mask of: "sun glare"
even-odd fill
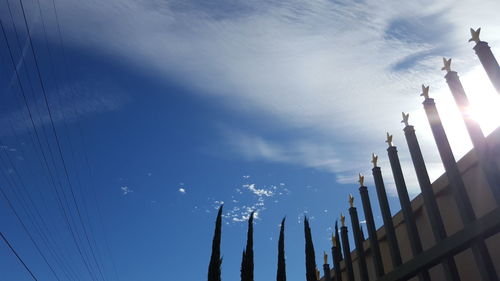
[[[460,77],[462,83],[470,103],[469,107],[466,111],[469,118],[476,120],[479,124],[485,136],[487,136],[500,126],[500,95],[496,92],[482,67],[477,67]],[[472,148],[472,143],[464,125],[464,121],[446,84],[435,93],[437,105],[442,121],[445,126],[449,141],[453,148],[455,156],[459,158]]]
[[[493,131],[500,125],[500,95],[496,92],[483,69],[478,67],[468,74],[463,77],[462,80],[471,105],[468,110],[469,116],[478,122],[486,135],[490,134]]]

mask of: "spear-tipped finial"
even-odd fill
[[[424,86],[426,85],[422,84],[422,93],[419,95],[422,96],[426,99],[429,99],[429,86]]]
[[[319,281],[320,279],[320,273],[318,269],[316,267],[316,279]]]
[[[354,206],[354,198],[351,193],[350,195],[349,193],[349,204],[352,209]]]
[[[344,227],[345,227],[345,217],[342,213],[340,214],[341,226]]]
[[[324,264],[328,264],[328,256],[326,252],[325,251],[323,256],[324,258]]]
[[[447,59],[443,57],[443,62],[444,66],[440,69],[442,70],[446,70],[444,71],[450,72],[451,70],[451,58],[449,59]]]
[[[387,132],[386,134],[387,138],[385,142],[387,143],[389,147],[392,147],[393,145],[393,135],[391,135]]]
[[[332,233],[331,239],[332,243],[332,246],[336,247],[337,245],[337,240],[336,236]]]
[[[378,157],[379,156],[374,153],[372,153],[372,158],[371,163],[372,163],[374,168],[377,167]]]
[[[402,112],[402,118],[403,118],[401,122],[402,123],[406,124],[405,125],[405,126],[409,126],[408,120],[409,118],[409,113]]]
[[[360,186],[364,186],[364,175],[360,173],[359,173],[358,177],[359,177],[358,181],[360,185]]]
[[[481,28],[479,28],[476,30],[475,30],[472,28],[470,28],[471,37],[468,41],[468,42],[472,42],[473,40],[476,44],[481,41],[480,40],[479,36],[480,34]]]

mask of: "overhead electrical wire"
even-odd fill
[[[28,272],[32,278],[33,280],[38,281],[37,277],[35,276],[31,270],[20,256],[7,239],[1,231],[0,234],[0,235],[5,244],[8,246],[12,253],[16,256],[19,261]]]
[[[20,204],[22,209],[26,214],[29,222],[32,224],[35,231],[41,238],[42,242],[49,251],[50,254],[62,270],[68,279],[75,280],[75,272],[68,268],[68,264],[64,259],[61,254],[56,253],[55,249],[56,243],[49,230],[48,229],[47,224],[41,215],[19,174],[8,153],[5,149],[2,149],[9,163],[5,163],[4,157],[0,156],[0,163],[6,167],[10,165],[12,173],[8,172],[6,174],[5,169],[0,167],[1,173],[5,180],[12,188],[11,188],[15,197]],[[12,175],[16,175],[20,184],[18,184]],[[22,198],[27,196],[28,202]],[[0,148],[4,145],[0,143]],[[23,196],[22,192],[26,193]]]
[[[104,281],[102,258],[101,260],[98,247],[94,236],[85,200],[82,196],[84,210],[89,226],[89,233],[87,230],[74,190],[70,177],[67,164],[63,155],[60,139],[54,123],[53,114],[49,104],[46,88],[42,78],[37,56],[31,36],[31,32],[27,20],[26,14],[22,0],[19,0],[28,37],[28,41],[33,58],[37,76],[39,81],[53,134],[54,136],[66,179],[70,188],[71,197],[78,216],[78,218],[94,262],[98,270],[98,274]],[[57,191],[53,176],[47,161],[34,120],[23,89],[20,77],[13,59],[10,46],[8,46],[9,51],[23,97],[39,148],[43,156],[45,165],[48,171],[61,209],[66,219],[68,226],[81,257],[92,279],[97,279],[93,273],[80,248],[70,222],[71,214],[71,209],[66,201],[68,208],[67,214],[61,199],[67,196],[62,190],[62,198]],[[61,30],[56,6],[54,0],[52,0],[57,26],[57,30],[62,51],[65,70],[64,72],[67,76],[68,70]],[[105,242],[108,253],[112,262],[116,280],[119,278],[106,235],[104,234]],[[37,0],[46,44],[48,43],[45,25],[41,9],[39,0]],[[48,141],[48,137],[43,129],[54,168],[58,169],[54,158]],[[83,147],[85,162],[89,173],[91,176],[91,170],[86,151]],[[105,232],[101,211],[97,204],[97,211],[103,232]],[[60,89],[54,69],[54,65],[51,64],[52,72],[58,88],[58,94]],[[35,93],[31,81],[30,75],[26,72],[27,77],[33,94]],[[75,159],[74,150],[71,144],[71,140],[67,137],[70,144],[73,159]],[[84,139],[81,127],[77,119],[80,136]],[[3,25],[2,28],[7,45],[9,45],[8,40]],[[95,199],[98,204],[94,188],[92,183],[91,190]],[[62,112],[66,130],[68,130],[64,112]],[[16,37],[21,48],[19,36],[16,29]],[[47,44],[46,47],[52,60],[52,54]],[[24,59],[20,63],[24,64],[25,72],[27,69]],[[81,183],[77,174],[77,181],[81,189]],[[12,13],[9,6],[9,10],[13,24]],[[57,176],[56,178],[61,188],[62,186]],[[94,244],[90,243],[89,234]],[[75,106],[73,103],[73,109],[76,114]],[[78,232],[78,228],[75,225],[75,231]],[[75,90],[71,87],[74,95]],[[59,105],[61,103],[59,94]],[[75,173],[79,174],[77,168]],[[33,142],[33,135],[30,135]],[[37,208],[34,213],[38,213]],[[97,259],[95,251],[97,251]]]
[[[93,258],[98,270],[99,274],[104,281],[105,279],[96,258],[96,256],[90,241],[88,232],[84,222],[82,216],[75,194],[73,185],[70,178],[67,166],[62,150],[59,136],[54,124],[52,111],[49,104],[44,82],[42,78],[37,56],[35,50],[29,27],[25,10],[22,0],[19,0],[19,2],[21,9],[28,36],[30,46],[34,61],[35,68],[37,72],[44,100],[47,110],[51,126],[55,139],[59,154],[67,181],[70,188],[71,194],[77,213],[78,217],[91,252]]]
[[[103,218],[98,198],[97,199],[92,172],[84,142],[84,136],[82,127],[78,118],[75,117],[76,127],[80,137],[84,159],[84,163],[86,166],[90,180],[90,190],[93,196],[96,203],[98,217],[103,234],[106,248],[113,267],[115,279],[119,280],[118,273],[116,268],[116,264],[110,249],[109,243],[103,221]],[[67,79],[67,81],[70,73],[66,56],[66,51],[58,12],[55,0],[51,0],[57,29],[57,34],[62,54],[64,71],[63,72]],[[77,114],[75,102],[76,91],[73,84],[69,84],[69,88],[72,93],[73,97],[72,101],[73,101],[71,108],[73,109],[73,114],[77,117]],[[40,15],[42,18],[42,24],[43,22],[43,17],[40,5],[40,0],[37,0]],[[43,25],[45,37],[46,39],[46,34],[45,25]],[[63,119],[65,119],[64,116],[64,111],[63,114]],[[66,127],[66,120],[64,120]],[[69,141],[71,145],[71,141],[69,140]],[[60,95],[59,100],[60,102]]]
[[[40,137],[36,128],[34,121],[32,112],[29,105],[24,91],[24,87],[22,86],[21,79],[17,70],[15,67],[15,64],[12,52],[5,30],[4,26],[2,21],[0,19],[0,28],[1,26],[3,36],[7,45],[7,48],[9,52],[11,62],[14,67],[14,71],[16,75],[19,88],[20,88],[23,99],[27,109],[31,125],[35,133],[36,139],[41,151],[46,168],[49,166],[47,160],[46,156],[44,152],[40,141]],[[81,250],[76,242],[75,234],[72,230],[71,225],[69,222],[68,214],[66,212],[63,206],[61,197],[56,187],[53,176],[49,169],[48,169],[52,184],[55,190],[57,197],[58,202],[62,209],[65,217],[66,221],[69,225],[70,232],[76,244],[80,254],[83,258]],[[87,269],[93,280],[97,280],[96,278],[92,277],[93,275],[90,269],[86,263],[85,259],[83,259]]]
[[[84,195],[81,196],[83,204],[82,207],[88,224],[90,236],[93,244],[89,243],[89,247],[93,250],[92,254],[94,258],[94,261],[100,272],[101,276],[105,275],[104,266],[96,239],[94,233],[88,210],[88,205]],[[40,1],[38,0],[37,1],[38,12],[41,19],[41,24],[45,42],[45,47],[49,55],[50,69],[57,88],[56,92],[60,108],[62,108],[61,95],[61,88],[54,65],[54,56],[49,47],[48,43],[46,25],[41,6]],[[80,178],[80,174],[76,164],[76,156],[74,147],[70,137],[69,136],[69,128],[65,111],[61,109],[61,114],[64,127],[66,131],[66,136],[69,147],[70,155],[70,160],[73,160],[74,170],[77,184],[82,190],[83,186]],[[68,69],[66,64],[65,53],[63,49],[61,32],[54,0],[52,1],[57,27],[57,33],[61,46],[64,64],[65,69],[63,73],[67,73]],[[83,149],[85,157],[85,163],[89,169],[88,160],[86,156],[86,150]],[[82,135],[79,121],[76,119],[81,139]],[[92,184],[91,187],[91,193],[95,196],[95,191]],[[100,215],[100,210],[98,205],[98,215]],[[70,89],[74,91],[74,89],[70,84]],[[73,105],[73,111],[75,108]]]

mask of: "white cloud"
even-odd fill
[[[275,185],[273,184],[259,187],[254,183],[249,184],[243,184],[241,188],[235,188],[233,195],[231,195],[231,203],[228,204],[228,211],[223,216],[229,220],[229,221],[234,223],[247,221],[251,213],[254,212],[255,219],[259,219],[261,214],[267,209],[267,204],[268,200],[272,200],[269,202],[277,203],[279,202],[278,198],[288,195],[290,191],[282,184]],[[217,209],[220,205],[222,201],[215,201],[213,207]]]
[[[187,193],[186,192],[186,189],[184,188],[179,188],[178,191],[183,194]]]
[[[121,188],[123,196],[124,195],[126,195],[130,193],[135,192],[127,186],[122,186]]]
[[[225,134],[246,158],[303,165],[335,172],[340,182],[353,182],[358,172],[369,173],[369,156],[373,151],[384,152],[384,131],[393,132],[398,145],[402,148],[401,158],[406,167],[409,162],[401,135],[399,120],[400,111],[411,113],[430,167],[439,166],[419,97],[421,83],[431,84],[431,95],[435,97],[457,154],[463,153],[470,145],[465,142],[463,126],[457,124],[458,117],[440,71],[440,56],[454,56],[454,66],[460,73],[467,91],[473,90],[481,100],[485,93],[476,85],[490,85],[481,69],[472,67],[479,64],[467,42],[469,27],[483,26],[483,39],[488,41],[496,54],[500,56],[500,25],[497,20],[500,2],[492,0],[482,1],[480,5],[470,0],[423,1],[403,2],[372,0],[358,2],[348,1],[282,1],[278,4],[266,1],[234,2],[238,12],[225,13],[223,4],[217,12],[194,2],[182,5],[177,2],[144,1],[64,1],[60,3],[62,25],[72,32],[65,32],[66,41],[78,46],[122,58],[138,69],[174,78],[193,90],[240,112],[268,120],[267,125],[287,129],[289,141],[283,143],[262,136],[261,132],[240,132]],[[298,137],[291,132],[309,134],[308,138]],[[414,186],[414,177],[407,180]]]
[[[260,197],[262,196],[269,197],[274,195],[274,194],[271,190],[261,189],[256,188],[256,185],[254,184],[246,184],[242,186],[245,187],[249,190],[254,194]]]

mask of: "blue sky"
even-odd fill
[[[58,205],[57,198],[31,128],[4,39],[0,40],[1,129],[1,184],[61,280],[77,275],[76,280],[204,280],[207,271],[216,209],[222,201],[225,205],[222,247],[224,280],[237,280],[246,231],[245,219],[252,210],[257,210],[255,233],[255,280],[275,278],[278,225],[283,216],[287,216],[286,242],[288,279],[292,281],[304,279],[303,214],[309,215],[319,264],[322,251],[329,249],[331,228],[341,212],[346,213],[348,193],[358,194],[356,182],[359,171],[370,176],[370,154],[378,152],[389,190],[392,212],[399,211],[385,154],[385,131],[394,133],[412,197],[419,192],[402,136],[401,111],[409,112],[420,139],[431,176],[435,179],[442,171],[421,106],[420,85],[429,83],[458,158],[471,147],[441,71],[441,56],[453,57],[453,68],[458,71],[485,132],[490,132],[500,124],[499,100],[471,48],[468,28],[482,26],[482,39],[489,42],[493,52],[500,56],[500,42],[497,1],[417,1],[402,4],[391,1],[283,1],[276,3],[261,1],[104,1],[55,1],[65,49],[61,47],[52,1],[41,1],[41,18],[37,1],[23,0],[46,91],[72,186],[102,274],[95,268],[70,192],[37,78],[18,1],[1,1],[0,14],[23,82],[52,175],[61,185],[83,252],[90,260],[88,273]],[[0,204],[0,230],[6,235],[40,280],[56,280],[3,198]],[[31,280],[25,271],[4,245],[0,245],[0,280]],[[381,224],[371,180],[367,178],[377,223]],[[20,46],[6,5],[10,4],[20,39]],[[37,233],[38,222],[52,247],[45,247],[44,236]],[[23,207],[41,212],[34,221]],[[65,261],[53,259],[50,248]]]

